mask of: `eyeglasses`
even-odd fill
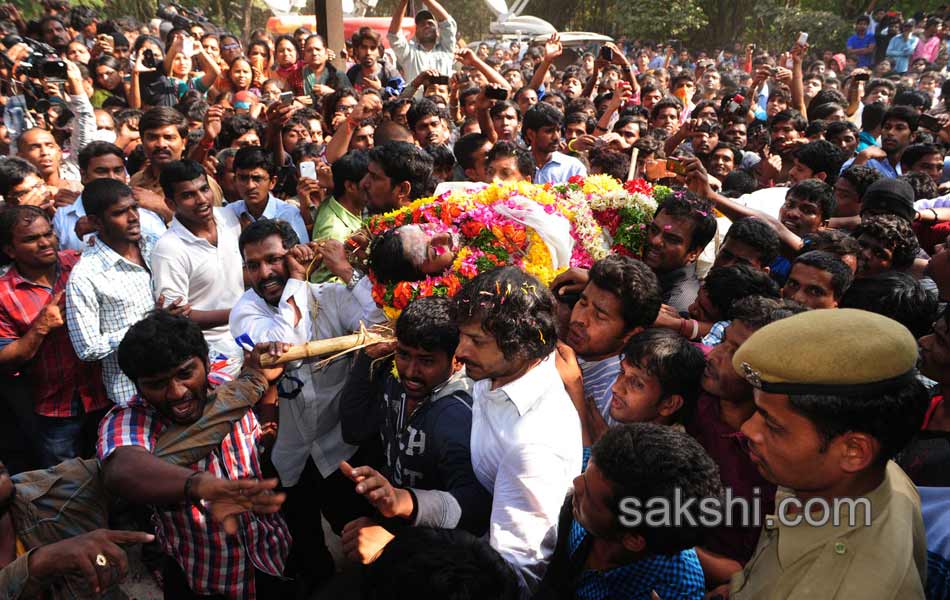
[[[12,203],[25,197],[35,191],[47,192],[47,187],[45,183],[41,181],[28,189],[13,193],[6,194],[6,200]]]
[[[239,49],[241,45],[237,44],[225,44],[221,46],[222,51],[223,50],[232,50]]]

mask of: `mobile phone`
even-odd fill
[[[315,164],[313,161],[304,161],[300,163],[300,174],[301,178],[317,179],[317,176]]]
[[[666,170],[677,175],[682,176],[686,176],[686,170],[685,163],[677,159],[668,158],[666,162]]]
[[[194,39],[187,36],[182,39],[182,53],[187,57],[191,57],[194,52]]]
[[[157,64],[154,53],[151,49],[145,49],[143,52],[142,64],[147,68],[156,68]]]
[[[449,77],[444,75],[439,75],[434,77],[430,78],[430,83],[436,85],[449,85]]]
[[[870,73],[857,73],[859,74],[855,74],[853,78],[855,82],[859,82],[863,81],[865,82],[869,81],[870,77]]]
[[[293,103],[295,97],[292,91],[282,92],[279,97],[279,102],[285,105],[289,105]]]
[[[800,32],[800,33],[797,40],[797,44],[801,45],[805,45],[807,43],[808,37],[808,33],[806,32]]]
[[[614,57],[613,51],[610,47],[606,46],[601,46],[599,54],[600,58],[601,58],[607,61],[612,61]]]
[[[485,90],[485,97],[489,99],[497,100],[502,101],[508,99],[508,90],[504,88],[496,87],[487,87]]]
[[[942,126],[939,120],[933,116],[928,114],[921,114],[919,117],[918,122],[920,126],[928,130],[933,132],[937,132],[941,130]]]
[[[401,79],[392,78],[394,79],[389,79],[387,82],[386,87],[393,89],[399,89],[401,83]]]

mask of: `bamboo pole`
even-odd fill
[[[369,345],[396,341],[392,335],[372,329],[368,330],[361,326],[361,330],[354,334],[333,338],[312,341],[304,344],[292,346],[288,351],[277,357],[264,354],[261,358],[261,366],[268,367],[293,361],[322,356],[341,354],[357,350]]]

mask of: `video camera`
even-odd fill
[[[213,24],[204,16],[200,10],[186,8],[174,3],[170,3],[159,7],[155,15],[161,19],[172,23],[173,27],[176,29],[190,30],[193,26],[199,26],[206,27]]]
[[[57,53],[55,49],[44,43],[30,38],[26,38],[15,35],[8,35],[3,40],[3,44],[7,49],[19,43],[25,43],[31,50],[30,56],[17,65],[16,75],[25,75],[30,78],[40,78],[55,81],[65,81],[67,77],[67,66],[65,62]]]

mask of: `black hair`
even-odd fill
[[[842,258],[849,255],[857,257],[860,253],[861,249],[856,239],[843,231],[836,229],[827,228],[807,234],[803,237],[803,246],[800,253],[816,250],[828,252]]]
[[[612,254],[594,263],[589,270],[589,282],[605,291],[613,293],[621,300],[621,313],[627,331],[632,330],[638,327],[651,327],[657,318],[662,302],[662,293],[658,279],[651,269],[641,261],[627,256]]]
[[[723,196],[734,198],[750,193],[759,189],[758,182],[754,176],[746,170],[737,168],[727,174],[722,183]]]
[[[476,537],[464,530],[420,527],[406,527],[399,530],[394,539],[385,546],[381,553],[367,569],[364,580],[363,600],[415,600],[421,598],[437,598],[447,600],[469,600],[477,598],[488,598],[500,600],[517,600],[520,594],[518,579],[511,567],[484,539]]]
[[[836,200],[833,188],[826,182],[816,179],[807,179],[797,183],[790,188],[787,194],[789,196],[793,196],[797,199],[804,200],[818,204],[821,211],[821,220],[826,221],[831,218],[834,214],[836,206]]]
[[[411,187],[409,197],[413,200],[430,196],[434,190],[435,184],[432,177],[433,161],[431,156],[416,145],[405,142],[392,141],[374,147],[369,153],[369,161],[376,163],[391,181],[392,186],[405,182],[409,182]]]
[[[416,347],[432,352],[442,352],[451,358],[454,354],[459,341],[459,334],[458,327],[450,317],[451,300],[444,297],[423,297],[415,300],[401,313],[396,322],[396,336],[399,341],[407,346]]]
[[[630,337],[623,351],[623,360],[629,364],[640,367],[659,380],[661,391],[661,400],[677,394],[683,397],[683,405],[673,416],[675,422],[687,422],[691,419],[699,395],[701,382],[706,363],[705,358],[701,350],[682,335],[665,328],[649,328]]]
[[[233,115],[222,120],[221,125],[221,131],[218,137],[218,141],[219,147],[223,148],[230,147],[233,141],[253,130],[258,134],[259,139],[263,142],[264,138],[264,125],[260,122],[246,115]]]
[[[846,108],[849,104],[847,99],[840,91],[833,89],[823,89],[818,91],[814,97],[809,102],[807,109],[807,114],[811,117],[813,111],[819,107],[826,104],[834,104],[842,108]]]
[[[513,109],[519,122],[522,122],[523,116],[519,106],[514,102],[505,100],[496,102],[489,110],[489,116],[492,118],[497,118],[503,112],[509,109]]]
[[[460,166],[464,169],[469,169],[475,167],[473,157],[474,153],[483,147],[486,143],[490,143],[488,136],[479,132],[467,134],[458,139],[454,146],[454,155]]]
[[[768,130],[771,131],[775,124],[782,122],[789,122],[794,129],[800,133],[804,132],[807,126],[807,122],[799,112],[793,109],[786,109],[773,116],[768,122]],[[751,130],[749,134],[751,138]]]
[[[547,103],[538,102],[525,113],[522,126],[524,130],[536,131],[544,127],[552,126],[561,129],[563,122],[563,115],[561,111]]]
[[[425,150],[433,159],[433,170],[449,170],[453,168],[455,164],[455,157],[451,149],[447,146],[443,144],[434,145],[430,144]]]
[[[509,360],[519,357],[530,360],[542,358],[553,352],[557,339],[556,334],[557,320],[553,295],[539,280],[517,267],[501,267],[482,273],[464,285],[453,300],[452,313],[453,320],[459,325],[472,321],[480,323],[482,329],[493,336],[504,357]]]
[[[880,451],[875,460],[875,465],[882,466],[906,445],[913,435],[919,431],[930,403],[930,397],[925,387],[916,377],[895,391],[848,396],[828,395],[789,395],[790,407],[813,423],[822,441],[821,451],[826,450],[832,439],[849,432],[868,433],[880,443]]]
[[[926,156],[933,154],[939,154],[943,159],[943,153],[936,145],[928,143],[912,144],[905,148],[901,155],[900,162],[902,169],[906,174],[913,166],[917,162]]]
[[[239,149],[235,155],[233,166],[235,171],[242,170],[251,170],[259,168],[265,170],[271,178],[276,174],[277,170],[274,164],[271,154],[260,146],[249,146]]]
[[[24,159],[17,157],[8,157],[6,158],[0,158],[0,193],[5,199],[12,189],[23,182],[27,176],[31,174],[39,176],[37,169],[30,163]]]
[[[780,250],[780,239],[774,229],[766,222],[755,217],[746,217],[736,221],[731,225],[724,238],[723,246],[727,240],[733,239],[751,247],[759,253],[760,263],[763,267],[770,265],[778,257]]]
[[[410,129],[414,131],[417,123],[425,117],[435,116],[445,122],[449,122],[449,117],[445,109],[428,99],[423,98],[413,103],[406,115],[408,125]]]
[[[815,119],[809,121],[803,136],[810,138],[819,135],[824,135],[827,130],[828,125],[827,121],[820,119]]]
[[[165,197],[173,200],[175,192],[175,184],[183,182],[187,182],[204,177],[207,181],[207,175],[202,165],[194,160],[187,159],[183,160],[173,161],[162,167],[160,175],[160,183]]]
[[[0,209],[0,258],[0,262],[7,264],[13,260],[2,252],[2,248],[13,243],[14,231],[17,226],[21,224],[29,226],[38,218],[42,218],[51,223],[51,219],[48,214],[37,206],[27,205],[8,205]]]
[[[117,356],[119,366],[123,373],[137,385],[139,378],[165,373],[174,369],[194,357],[198,357],[207,367],[209,349],[199,324],[186,317],[172,314],[164,310],[154,310],[128,329],[118,347]]]
[[[752,330],[757,330],[773,322],[807,311],[806,307],[796,302],[788,300],[769,298],[762,296],[749,296],[739,300],[732,306],[727,315],[728,319],[741,321],[747,327]]]
[[[738,264],[726,267],[715,267],[708,272],[703,282],[708,297],[712,305],[719,311],[720,319],[724,318],[734,303],[745,297],[752,296],[760,296],[777,299],[780,295],[777,283],[765,272],[744,264]]]
[[[894,269],[901,270],[909,268],[913,263],[920,249],[917,238],[910,224],[905,219],[893,214],[882,214],[862,218],[861,225],[853,232],[854,238],[859,238],[863,234],[873,237],[892,251],[892,265]]]
[[[820,121],[825,124],[827,121],[835,112],[845,110],[842,106],[836,103],[827,103],[816,106],[815,108],[808,110],[809,122],[809,128],[816,121]],[[809,132],[807,128],[805,132]]]
[[[669,108],[675,108],[678,114],[682,113],[683,107],[682,102],[677,98],[670,96],[665,96],[654,105],[651,111],[650,118],[651,122],[655,120],[659,114],[661,110]]]
[[[591,149],[588,154],[588,162],[592,171],[596,167],[600,173],[607,174],[620,181],[625,181],[629,173],[630,165],[630,157],[627,153],[615,151],[605,146],[598,146]]]
[[[904,121],[908,126],[912,132],[917,130],[918,127],[919,115],[918,111],[908,105],[898,105],[895,97],[895,105],[888,109],[882,120],[882,124],[890,120],[897,120]]]
[[[712,206],[709,201],[694,194],[690,191],[683,189],[672,192],[657,208],[655,215],[663,212],[671,217],[682,219],[688,219],[693,225],[692,235],[688,247],[689,251],[706,246],[712,239],[717,229],[717,225]]]
[[[822,172],[826,174],[825,182],[830,186],[834,184],[840,170],[847,158],[839,147],[826,140],[818,140],[802,145],[795,154],[796,159],[815,173]],[[832,215],[833,211],[824,213],[826,219]]]
[[[184,115],[173,108],[165,106],[158,106],[150,109],[141,116],[139,123],[139,130],[144,138],[146,132],[152,130],[168,126],[174,126],[182,138],[186,138],[188,131],[188,126],[187,121]]]
[[[830,252],[819,250],[809,250],[796,257],[792,262],[792,268],[797,264],[802,264],[823,271],[827,272],[831,275],[832,293],[835,300],[840,300],[851,285],[854,279],[854,274],[850,267],[844,263],[838,255]]]
[[[895,109],[900,108],[904,111],[900,118],[907,121],[911,126],[911,130],[916,130],[917,126],[918,111],[923,111],[930,108],[932,104],[932,100],[929,94],[916,90],[909,89],[898,92],[895,96],[892,102],[892,107],[888,113]],[[885,115],[885,122],[889,115]],[[913,120],[908,120],[911,116]]]
[[[243,257],[243,251],[246,245],[259,242],[273,235],[279,236],[282,242],[282,247],[287,250],[300,243],[300,241],[292,226],[287,222],[282,220],[262,218],[248,225],[241,233],[239,239],[239,249]]]
[[[517,143],[503,140],[496,143],[488,153],[487,160],[489,164],[499,159],[511,157],[515,158],[519,172],[526,178],[533,179],[537,166],[531,154],[525,149]]]
[[[665,498],[672,503],[675,496],[697,500],[698,505],[704,498],[719,497],[722,492],[719,470],[716,464],[693,437],[671,427],[649,423],[630,423],[609,428],[591,449],[591,460],[611,485],[612,497],[608,504],[617,518],[617,531],[635,532],[643,537],[650,554],[672,555],[683,550],[702,544],[706,530],[695,520],[687,519],[671,528],[669,523],[659,527],[643,526],[626,530],[620,521],[622,500],[637,498],[643,507],[657,498]]]
[[[373,239],[370,245],[368,262],[371,271],[378,282],[386,284],[392,284],[402,281],[416,281],[424,279],[426,275],[417,268],[409,259],[406,254],[399,228],[393,228],[385,231]]]
[[[112,155],[117,156],[124,164],[125,160],[125,156],[123,152],[119,147],[112,143],[103,141],[92,141],[79,152],[78,159],[78,166],[83,173],[88,169],[89,163],[93,158],[97,158],[101,156]]]
[[[861,129],[864,131],[872,131],[882,125],[887,109],[883,103],[877,102],[866,105],[862,112],[862,124]]]
[[[846,169],[840,174],[840,178],[842,178],[849,182],[856,190],[859,198],[862,198],[870,185],[883,177],[881,173],[872,167],[865,165],[852,165]]]
[[[914,201],[934,198],[939,194],[937,184],[929,174],[918,172],[906,172],[896,178],[908,183],[914,191]]]
[[[365,176],[369,161],[368,154],[363,151],[354,150],[347,153],[342,157],[331,165],[334,187],[333,193],[335,198],[339,199],[344,197],[346,193],[345,182],[359,182]]]
[[[82,195],[83,208],[87,214],[102,218],[107,210],[122,199],[133,196],[132,189],[124,183],[110,178],[105,178],[92,181],[84,187]]]
[[[825,135],[827,139],[834,138],[846,132],[851,132],[857,137],[859,133],[859,129],[852,121],[836,121],[828,124],[825,130]]]
[[[890,318],[900,323],[909,329],[916,339],[930,333],[938,312],[938,300],[924,288],[918,280],[906,273],[895,271],[890,271],[855,280],[838,305],[843,308],[854,308],[876,313]]]

